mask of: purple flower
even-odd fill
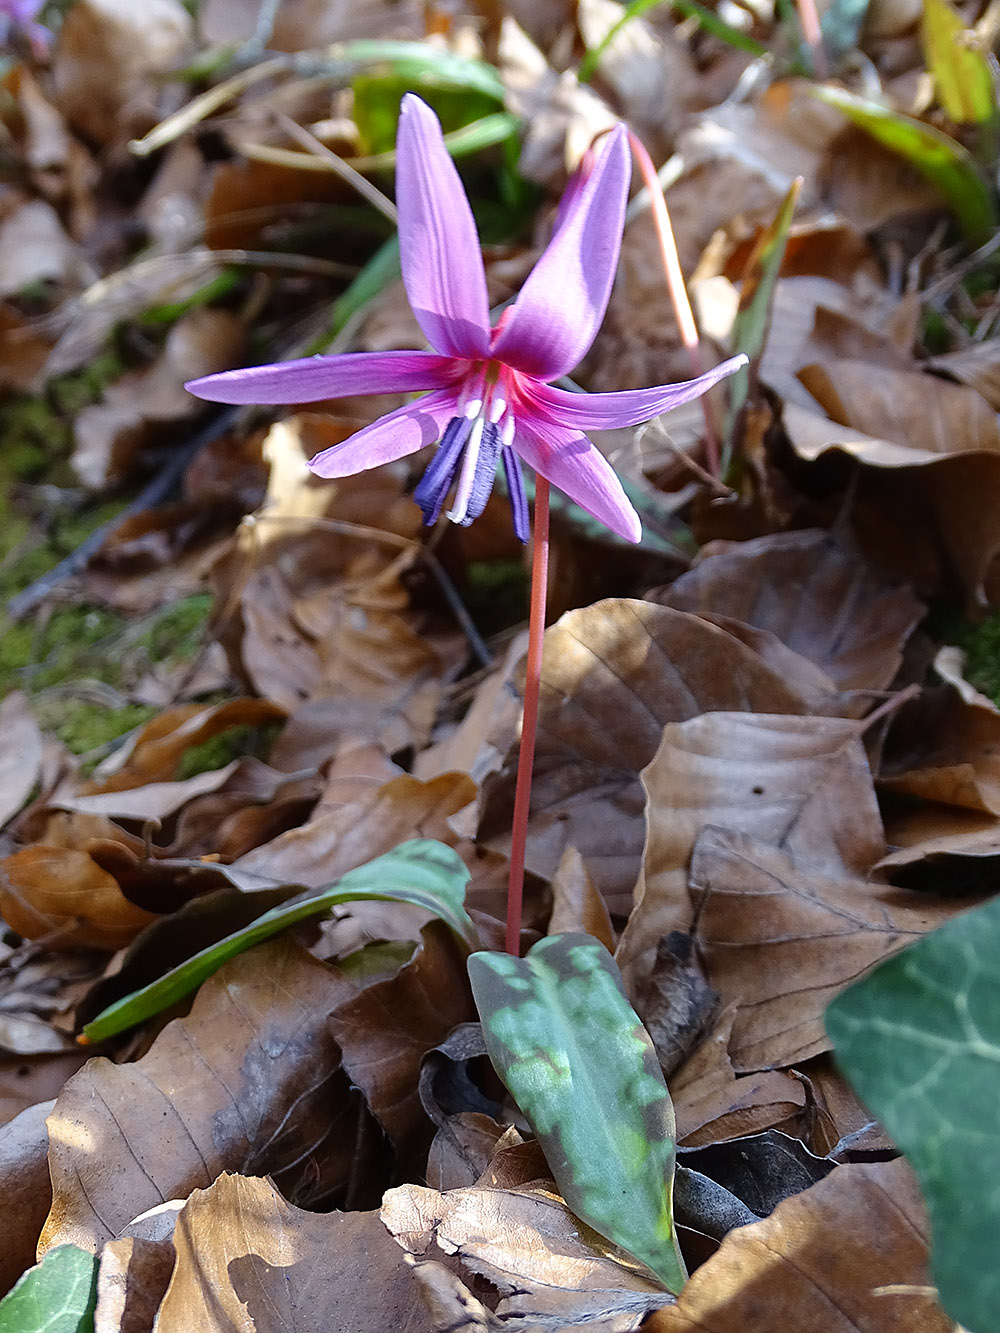
[[[293,404],[351,395],[419,391],[427,393],[311,459],[309,466],[322,477],[342,477],[395,460],[436,442],[439,446],[414,494],[428,524],[437,519],[457,478],[447,517],[465,526],[482,513],[493,487],[498,459],[504,466],[518,538],[529,539],[529,517],[519,457],[623,539],[639,541],[641,524],[612,467],[583,432],[634,425],[697,396],[746,360],[736,357],[692,382],[621,392],[586,394],[558,390],[549,383],[572,370],[588,350],[604,316],[618,260],[630,172],[626,129],[619,125],[571,184],[553,235],[514,302],[491,329],[482,253],[471,209],[433,111],[414,94],[402,101],[397,144],[397,195],[402,276],[413,312],[433,351],[399,351],[322,356],[215,374],[192,381],[186,387],[197,396],[223,403]]]
[[[8,42],[12,28],[20,28],[28,36],[37,55],[44,56],[47,52],[51,35],[45,27],[33,21],[43,6],[45,0],[0,0],[0,42]]]

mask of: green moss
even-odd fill
[[[965,673],[968,680],[979,690],[1000,705],[1000,612],[996,612],[979,626],[968,627],[957,635],[956,639],[967,655]]]
[[[179,780],[224,767],[235,759],[250,755],[265,758],[280,728],[279,723],[263,727],[247,725],[235,726],[204,742],[185,751],[175,776]]]

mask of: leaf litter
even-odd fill
[[[955,138],[928,164],[950,117],[975,119],[982,69],[950,84],[943,10],[929,38],[909,7],[872,5],[858,48],[883,79],[886,106],[811,95],[788,18],[764,9],[632,15],[613,2],[490,9],[242,4],[74,0],[13,31],[2,58],[0,245],[5,598],[32,593],[0,649],[0,1175],[6,1199],[0,1282],[22,1302],[72,1281],[78,1329],[415,1329],[949,1329],[928,1272],[929,1227],[914,1173],[832,1060],[825,1009],[862,974],[995,894],[1000,856],[1000,715],[986,677],[966,680],[962,663],[998,599],[997,270],[949,228],[949,205],[974,243],[992,204]],[[438,839],[465,864],[470,932],[499,945],[524,679],[525,558],[498,495],[472,528],[421,529],[407,459],[331,483],[311,476],[305,461],[403,402],[397,394],[280,412],[202,413],[181,382],[252,360],[423,345],[397,282],[390,222],[343,175],[351,162],[386,194],[400,94],[427,95],[454,139],[484,237],[490,301],[509,300],[546,242],[558,193],[595,136],[625,118],[668,168],[667,203],[712,360],[728,356],[747,265],[797,175],[803,180],[727,476],[705,474],[701,409],[599,438],[647,522],[644,542],[626,550],[572,506],[557,512],[527,867],[524,941],[582,931],[613,950],[669,1083],[678,1145],[677,1229],[692,1278],[678,1297],[568,1211],[544,1158],[486,1064],[459,936],[412,901],[341,901],[319,919],[295,905],[411,839]],[[608,317],[577,377],[585,389],[611,392],[691,376],[659,269],[648,201],[634,197]],[[73,1040],[101,1011],[288,905],[297,923],[241,952],[222,947],[200,988],[93,1050]],[[134,508],[83,549],[107,498],[126,494]],[[926,66],[939,92],[933,115],[911,97]]]

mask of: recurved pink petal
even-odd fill
[[[541,415],[551,422],[577,430],[620,428],[635,425],[698,397],[720,380],[747,363],[747,358],[741,355],[730,359],[695,379],[670,385],[607,393],[580,393],[568,392],[537,381],[521,383],[521,391]]]
[[[232,404],[296,404],[357,395],[418,391],[445,386],[459,380],[465,369],[464,364],[450,357],[424,351],[389,351],[373,353],[347,353],[335,356],[318,356],[217,373],[189,381],[185,386],[193,395],[210,401]]]
[[[632,543],[641,539],[641,522],[610,464],[586,436],[535,418],[526,423],[519,418],[514,446],[519,455],[533,468],[613,532]]]
[[[314,456],[307,464],[316,475],[328,478],[348,476],[399,459],[441,439],[445,426],[458,412],[457,394],[452,390],[443,388],[380,418],[343,442]]]
[[[411,308],[431,346],[441,353],[459,357],[479,358],[488,350],[490,331],[488,298],[478,232],[460,177],[444,144],[441,128],[435,113],[415,94],[406,94],[401,105],[397,143],[396,197],[399,211],[398,224],[402,275]]]
[[[589,348],[604,317],[618,261],[630,171],[628,141],[624,125],[611,131],[584,180],[572,183],[573,198],[547,248],[536,263],[495,336],[490,355],[530,375],[549,381],[571,371]]]

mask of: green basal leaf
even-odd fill
[[[842,1071],[915,1168],[928,1206],[932,1230],[932,1275],[947,1313],[972,1333],[995,1333],[1000,1305],[1000,1273],[996,1253],[1000,1221],[1000,900],[995,898],[933,932],[885,962],[836,998],[826,1013],[826,1026]]]
[[[0,1302],[0,1333],[92,1333],[96,1306],[98,1261],[96,1256],[74,1245],[63,1245],[48,1252],[41,1262],[26,1271],[14,1287]]]
[[[561,934],[539,941],[523,960],[501,953],[475,953],[469,960],[469,973],[490,1059],[538,1138],[554,1177],[570,1209],[596,1231],[646,1264],[670,1291],[678,1292],[687,1278],[672,1223],[672,1188],[675,1159],[674,1122],[671,1101],[650,1039],[626,997],[619,970],[605,947],[588,934]]]
[[[950,119],[957,124],[983,125],[996,115],[996,102],[988,57],[974,44],[975,38],[958,12],[945,0],[925,0],[921,32],[926,63],[933,80],[940,105]]]
[[[258,920],[199,952],[156,981],[109,1006],[83,1028],[82,1038],[87,1044],[102,1041],[152,1017],[191,993],[226,961],[294,924],[328,911],[331,907],[352,901],[381,900],[405,902],[427,909],[445,921],[471,949],[479,946],[478,932],[464,909],[464,896],[469,872],[453,848],[433,840],[422,839],[405,842],[392,851],[344,875],[330,887],[307,898],[280,905],[263,914]]]
[[[994,197],[971,155],[958,143],[933,127],[845,90],[826,85],[813,85],[807,90],[814,96],[836,107],[855,124],[892,151],[896,152],[931,180],[954,213],[969,243],[976,246],[988,240],[996,221],[996,210]]]

